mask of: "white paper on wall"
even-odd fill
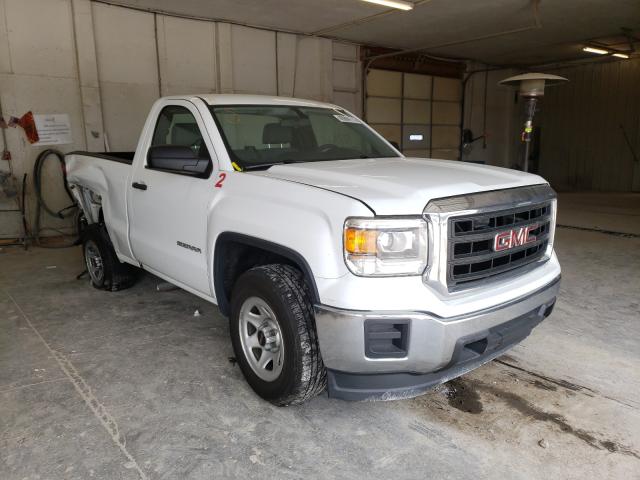
[[[35,114],[34,119],[39,138],[39,141],[34,144],[39,146],[50,145],[59,145],[72,143],[72,135],[69,114]]]

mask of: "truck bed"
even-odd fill
[[[67,154],[68,155],[78,155],[95,157],[103,159],[131,165],[133,161],[135,153],[134,151],[128,152],[96,152],[78,151],[74,151]]]
[[[76,151],[65,155],[67,178],[69,183],[97,194],[100,198],[86,196],[78,189],[74,190],[74,195],[79,202],[85,200],[85,215],[88,210],[94,214],[93,222],[97,221],[101,211],[104,216],[104,221],[108,226],[110,237],[117,254],[121,256],[121,260],[131,259],[133,255],[128,245],[127,206],[126,201],[128,189],[130,188],[134,152],[94,152]]]

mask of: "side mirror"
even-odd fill
[[[211,160],[208,154],[205,156],[199,156],[189,146],[166,145],[158,145],[150,148],[147,157],[147,167],[153,169],[158,169],[183,174],[197,176],[205,176],[210,172]]]
[[[394,141],[390,141],[389,139],[389,143],[397,150],[400,151],[400,147],[398,143]]]

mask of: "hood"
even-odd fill
[[[381,159],[362,159],[315,162],[274,166],[265,171],[250,173],[313,186],[332,191],[358,199],[366,204],[378,215],[402,215],[421,214],[427,203],[433,199],[472,193],[546,183],[542,177],[514,170],[457,161],[433,160],[413,158],[385,158]]]

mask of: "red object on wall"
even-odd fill
[[[24,130],[28,140],[31,144],[35,143],[39,141],[39,137],[32,112],[30,111],[22,116],[17,122]]]

